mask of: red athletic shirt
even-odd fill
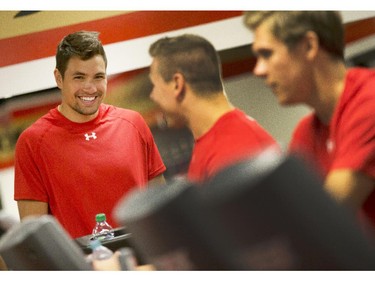
[[[375,71],[367,69],[353,68],[348,71],[346,78],[345,89],[334,112],[331,122],[328,126],[321,123],[315,114],[311,114],[300,121],[293,135],[290,145],[290,152],[302,153],[309,158],[324,178],[331,171],[337,169],[350,169],[362,172],[375,179]],[[368,198],[363,207],[364,212],[375,225],[375,189]]]
[[[112,210],[116,203],[132,188],[143,186],[151,179],[165,171],[165,167],[162,161],[152,135],[146,123],[139,113],[133,111],[102,104],[99,109],[99,114],[94,120],[80,124],[72,122],[59,113],[57,109],[53,109],[38,120],[21,134],[16,144],[15,165],[15,200],[35,200],[49,203],[49,213],[56,217],[69,234],[74,238],[90,234],[95,224],[95,214],[100,213],[105,213],[109,222],[113,227],[117,226],[112,216]]]
[[[238,109],[234,109],[221,117],[208,132],[196,140],[188,172],[188,179],[200,182],[212,176],[220,170],[233,163],[256,154],[269,147],[274,146],[280,149],[279,146],[269,133],[264,130],[256,121]]]

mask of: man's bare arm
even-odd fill
[[[163,175],[160,175],[156,177],[149,181],[148,185],[161,185],[166,183],[165,179]]]
[[[339,202],[355,210],[360,209],[367,198],[374,189],[374,180],[368,176],[363,173],[347,169],[343,170],[335,170],[328,174],[325,183],[326,190]]]
[[[43,215],[48,214],[48,203],[39,201],[27,200],[19,200],[18,202],[17,200],[19,215],[21,220],[29,216],[39,216]]]

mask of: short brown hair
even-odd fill
[[[289,49],[292,49],[295,45],[308,31],[312,31],[316,33],[319,39],[320,45],[335,58],[344,59],[344,29],[341,14],[336,11],[249,11],[244,13],[244,24],[250,29],[254,31],[258,26],[265,22],[270,23],[270,30],[275,37],[287,45]]]
[[[174,37],[165,37],[158,40],[151,45],[149,49],[150,56],[159,59],[159,71],[165,82],[169,82],[175,73],[180,72],[192,88],[198,94],[205,94],[216,93],[223,90],[221,74],[221,65],[219,55],[211,43],[207,40],[197,35],[187,34]]]
[[[94,31],[79,31],[70,34],[63,38],[57,48],[56,57],[56,67],[59,71],[63,78],[66,70],[67,65],[70,58],[76,56],[83,60],[87,60],[97,55],[101,55],[104,60],[106,68],[107,66],[107,60],[105,52],[101,42],[98,37],[99,37],[99,33]]]

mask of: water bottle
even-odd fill
[[[90,241],[90,246],[92,250],[92,253],[90,257],[91,261],[96,260],[104,260],[108,259],[113,256],[113,251],[106,247],[101,244],[100,240],[96,239]]]
[[[96,223],[94,228],[92,234],[93,235],[91,239],[94,240],[108,240],[114,237],[114,231],[112,227],[107,223],[106,219],[106,215],[104,213],[100,213],[96,215]]]

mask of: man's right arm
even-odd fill
[[[39,201],[31,200],[18,200],[17,202],[19,214],[21,220],[29,216],[39,216],[48,214],[48,203]]]

